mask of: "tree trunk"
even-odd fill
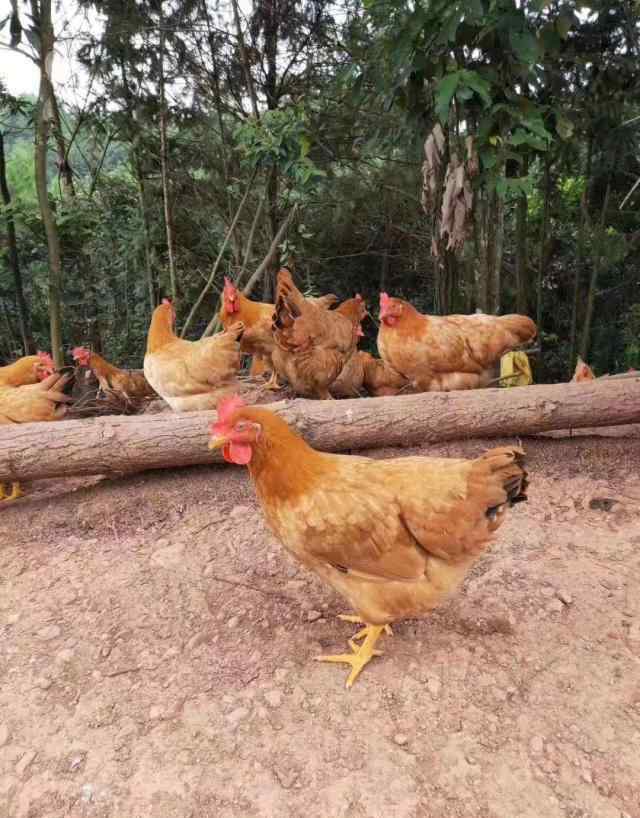
[[[164,24],[162,16],[162,7],[160,3],[160,49],[159,62],[160,68],[159,75],[160,107],[159,120],[160,154],[161,173],[165,226],[169,268],[170,292],[173,299],[177,299],[177,290],[174,247],[175,248],[173,219],[170,186],[167,129],[167,121],[168,117],[166,101],[164,66],[165,42]]]
[[[7,181],[4,145],[4,135],[0,131],[0,190],[5,210],[5,217],[7,229],[8,261],[13,276],[18,317],[19,330],[25,355],[33,354],[36,350],[35,343],[31,333],[29,312],[24,293],[18,253],[17,242],[11,197]]]
[[[603,260],[603,246],[605,239],[605,225],[611,189],[611,175],[609,175],[602,205],[599,227],[595,243],[586,307],[580,346],[580,356],[586,361],[588,357],[591,333],[591,327],[598,279]]]
[[[560,429],[609,426],[640,422],[640,377],[619,380],[609,379],[587,383],[540,385],[510,389],[492,389],[338,401],[287,400],[268,406],[282,416],[317,449],[328,451],[344,451],[419,444],[473,437],[510,437]],[[221,463],[221,455],[207,450],[208,428],[215,415],[213,411],[135,416],[105,416],[94,419],[20,425],[0,428],[0,480],[20,480],[94,474],[115,475],[157,468],[173,468],[187,465]]]
[[[527,230],[528,201],[526,193],[522,192],[519,198],[516,209],[516,311],[520,314],[528,315],[528,279]],[[528,177],[529,159],[528,154],[525,154],[523,162],[522,173],[523,178]]]
[[[577,255],[574,270],[570,333],[570,351],[568,365],[569,376],[574,372],[576,361],[578,311],[579,307],[581,278],[587,226],[589,222],[589,192],[591,181],[591,174],[594,140],[593,135],[589,135],[585,173],[585,188],[581,199],[580,214],[580,223],[577,241]]]
[[[54,36],[51,18],[51,0],[42,0],[40,7],[40,49],[39,56],[40,81],[36,120],[35,166],[35,178],[39,207],[45,230],[48,248],[49,270],[49,308],[51,347],[54,364],[59,368],[63,366],[61,303],[62,277],[61,249],[56,221],[48,196],[47,166],[47,150],[52,112],[52,87],[49,74],[53,56]]]

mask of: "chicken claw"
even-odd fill
[[[366,625],[351,638],[354,640],[358,640],[363,638],[367,635],[369,626],[357,615],[338,614],[337,617],[343,621],[351,622],[352,623]],[[384,633],[389,636],[393,636],[393,631],[390,624],[383,625]]]
[[[11,494],[6,494],[6,489],[4,484],[0,483],[0,501],[9,501],[14,500],[20,498],[24,494],[22,490],[19,482],[13,480]]]
[[[272,371],[269,381],[265,384],[264,389],[272,391],[280,391],[283,387],[280,383],[279,385],[277,374],[275,370]]]
[[[364,636],[364,641],[361,645],[357,645],[351,638],[348,643],[353,653],[349,654],[325,655],[314,657],[319,661],[350,664],[352,668],[351,672],[346,682],[346,687],[351,688],[365,665],[369,663],[373,657],[382,655],[382,651],[373,649],[378,639],[387,626],[366,625],[361,632]]]

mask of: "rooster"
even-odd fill
[[[272,358],[277,373],[288,380],[297,395],[331,400],[329,388],[339,375],[356,347],[357,329],[361,319],[362,304],[356,299],[351,299],[332,311],[305,298],[294,284],[289,270],[282,268],[278,274],[273,331],[276,344]]]
[[[357,614],[343,618],[365,625],[349,643],[349,653],[317,657],[323,661],[345,663],[352,667],[346,683],[350,688],[365,665],[380,652],[374,648],[381,634],[394,621],[426,615],[457,587],[486,548],[511,505],[526,498],[527,476],[523,467],[524,453],[517,447],[495,448],[473,460],[415,457],[382,460],[316,452],[279,417],[265,408],[248,407],[235,395],[220,402],[217,421],[211,427],[210,449],[222,448],[226,461],[247,466],[268,525],[289,552],[346,598]]]
[[[174,331],[175,312],[172,304],[167,298],[154,311],[148,335],[146,352],[144,360],[144,374],[151,387],[176,411],[195,411],[215,408],[219,399],[230,391],[238,391],[236,377],[240,367],[240,341],[244,328],[242,322],[235,323],[227,330],[197,341],[189,341],[178,338]]]
[[[446,391],[487,386],[494,377],[493,368],[504,354],[533,339],[537,332],[536,324],[529,318],[521,315],[492,316],[483,314],[438,316],[427,316],[419,313],[409,302],[380,293],[380,327],[378,337],[378,348],[382,359],[393,369],[405,377],[417,391]]]

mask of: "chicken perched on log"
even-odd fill
[[[253,301],[244,295],[233,283],[230,279],[225,277],[220,315],[220,320],[225,331],[239,321],[245,326],[240,345],[241,352],[252,356],[251,376],[271,372],[271,377],[265,388],[278,389],[277,377],[271,360],[275,342],[272,330],[272,324],[274,312],[274,304]]]
[[[494,377],[493,368],[504,354],[534,339],[537,332],[536,324],[529,318],[521,315],[494,316],[485,314],[437,316],[422,315],[407,301],[380,293],[380,327],[378,337],[378,349],[383,360],[396,371],[402,375],[419,391],[448,391],[486,386]]]
[[[66,404],[71,402],[71,397],[64,392],[72,383],[72,375],[58,372],[47,374],[38,382],[31,382],[19,385],[0,384],[0,425],[8,425],[60,420],[66,415]],[[18,499],[23,493],[19,482],[13,481],[11,493],[7,493],[4,484],[0,483],[0,501]],[[36,366],[43,366],[40,361]]]
[[[77,365],[91,371],[97,379],[101,390],[106,393],[111,392],[123,397],[126,401],[133,401],[153,397],[155,393],[142,372],[130,370],[119,369],[111,364],[98,354],[91,351],[84,347],[77,347],[72,350],[73,358]]]
[[[364,666],[380,652],[374,648],[379,637],[392,621],[426,615],[460,584],[471,567],[485,550],[511,504],[526,499],[527,477],[523,467],[523,452],[517,447],[495,448],[473,460],[415,457],[381,460],[316,452],[279,417],[266,409],[245,406],[240,398],[230,397],[220,403],[217,422],[211,426],[210,448],[222,448],[226,461],[247,466],[268,524],[287,550],[347,599],[356,615],[343,618],[365,625],[349,643],[350,653],[317,657],[324,661],[346,663],[352,667],[346,683],[350,688]]]
[[[144,373],[149,384],[175,411],[195,411],[215,408],[221,397],[229,392],[238,390],[236,377],[240,367],[240,341],[245,326],[239,322],[231,325],[229,329],[198,341],[189,341],[178,338],[174,331],[175,313],[172,303],[167,299],[154,310],[148,335],[146,352],[144,360]]]
[[[54,372],[54,365],[53,360],[50,354],[46,352],[39,352],[35,355],[25,356],[8,365],[0,367],[0,386],[19,386],[37,383]]]
[[[305,298],[294,284],[290,272],[283,267],[278,274],[273,332],[276,343],[272,358],[277,373],[288,381],[297,394],[306,397],[330,399],[329,387],[337,378],[356,347],[357,328],[360,323],[362,306],[358,299],[351,299],[334,310],[330,310]]]

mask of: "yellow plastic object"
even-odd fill
[[[501,358],[500,369],[500,386],[505,387],[525,386],[533,383],[533,379],[530,365],[528,357],[525,352],[521,351],[507,353]]]

